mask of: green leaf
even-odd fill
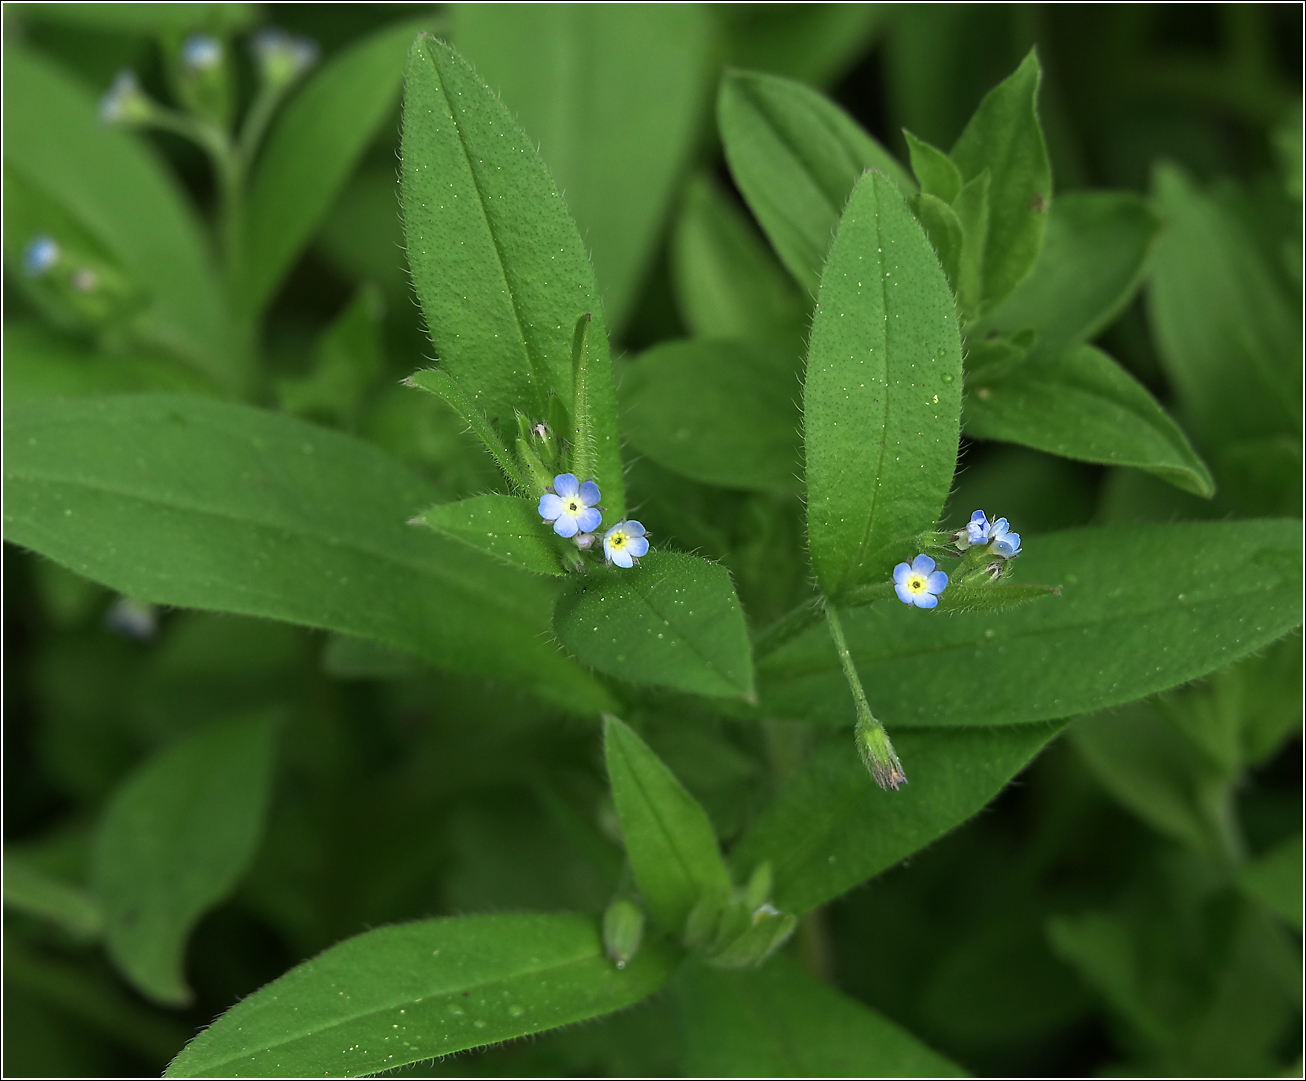
[[[752,696],[753,674],[748,637],[740,605],[728,572],[721,566],[693,556],[667,551],[652,551],[630,570],[608,567],[574,578],[559,596],[553,626],[561,642],[585,664],[622,679],[718,697]]]
[[[458,4],[452,10],[451,38],[488,86],[498,94],[539,151],[573,215],[593,261],[608,321],[617,329],[627,322],[650,266],[673,195],[692,152],[706,105],[716,60],[706,6],[700,4],[521,6]]]
[[[1302,902],[1303,858],[1303,837],[1299,834],[1286,840],[1272,850],[1242,869],[1238,877],[1239,884],[1247,893],[1263,902],[1301,933],[1303,926]]]
[[[403,76],[405,58],[415,37],[431,20],[426,17],[381,29],[335,56],[294,95],[273,126],[252,177],[236,269],[231,280],[236,308],[253,315],[267,306],[294,261],[340,193],[381,123],[392,114]]]
[[[961,231],[962,245],[958,260],[957,293],[958,306],[964,321],[970,322],[983,307],[985,283],[984,265],[991,234],[991,208],[990,204],[991,174],[987,168],[964,184],[952,205]]]
[[[4,356],[3,383],[5,400],[11,404],[50,398],[91,396],[154,390],[209,394],[215,392],[214,384],[194,370],[162,355],[145,352],[106,354],[91,350],[75,340],[54,333],[37,323],[10,321],[4,325]]]
[[[1201,192],[1178,168],[1161,165],[1154,174],[1155,205],[1166,225],[1152,263],[1148,296],[1149,315],[1160,358],[1199,437],[1214,444],[1236,438],[1300,432],[1301,370],[1300,298],[1288,298],[1241,224],[1213,198]]]
[[[790,345],[763,341],[691,340],[663,343],[643,353],[626,372],[619,391],[623,434],[633,447],[667,469],[707,484],[748,490],[790,492],[799,490],[801,463],[800,412],[797,402],[800,361]]]
[[[780,954],[756,972],[726,973],[698,963],[683,968],[673,985],[684,1031],[686,1075],[725,1077],[966,1077],[965,1071],[874,1010],[809,975],[789,956]]]
[[[535,505],[530,500],[495,494],[488,494],[454,503],[438,505],[422,513],[414,520],[517,567],[537,573],[559,575],[564,573],[551,529],[542,520]]]
[[[547,418],[550,395],[572,402],[572,340],[577,318],[591,312],[590,393],[598,465],[595,476],[614,521],[625,515],[624,487],[606,329],[594,276],[582,241],[534,145],[504,106],[461,57],[440,42],[423,35],[412,48],[407,71],[403,137],[402,192],[408,255],[417,294],[442,368],[456,380],[468,398],[502,434],[515,439],[517,411],[537,420]]]
[[[807,313],[793,281],[741,210],[710,177],[700,176],[690,180],[672,237],[672,273],[678,307],[683,321],[695,337],[724,338],[805,338]]]
[[[968,436],[1012,442],[1064,457],[1108,465],[1137,467],[1196,495],[1209,499],[1216,489],[1209,471],[1182,431],[1140,382],[1110,357],[1092,346],[1082,345],[1056,358],[1029,359],[991,379],[982,367],[968,378],[963,425]]]
[[[895,726],[1014,724],[1060,718],[1107,708],[1193,680],[1275,641],[1301,622],[1300,522],[1288,520],[1191,523],[1079,530],[1023,539],[1024,552],[1013,564],[1014,579],[1059,584],[1062,595],[997,614],[978,612],[946,615],[909,608],[894,600],[843,614],[849,646],[875,713],[898,737]],[[766,716],[847,725],[853,718],[853,704],[828,636],[816,627],[764,659],[759,666],[760,695]]]
[[[957,293],[960,287],[964,240],[962,225],[953,209],[940,199],[929,193],[922,192],[911,197],[910,204],[937,255],[952,292]]]
[[[887,20],[889,9],[877,4],[825,4],[795,5],[715,5],[713,10],[725,23],[730,66],[766,71],[818,87],[836,81],[869,47],[874,36]]]
[[[962,359],[953,298],[931,246],[897,190],[883,175],[871,173],[859,183],[845,210],[822,281],[807,363],[804,396],[808,539],[812,562],[821,590],[832,599],[851,586],[882,579],[913,543],[915,535],[936,525],[955,470],[961,405]]]
[[[259,845],[271,792],[276,725],[268,716],[251,716],[215,723],[168,747],[128,777],[111,798],[94,840],[91,871],[92,888],[105,914],[107,945],[111,958],[137,989],[159,1003],[184,1004],[192,998],[183,973],[186,940],[201,915],[233,891]]]
[[[3,901],[5,906],[55,924],[77,939],[86,940],[97,938],[104,929],[104,917],[95,899],[86,891],[55,878],[20,857],[6,853],[4,859]]]
[[[970,586],[950,585],[940,597],[936,610],[944,612],[996,612],[1060,594],[1056,587],[1027,584],[996,584],[984,586]]]
[[[232,344],[220,286],[200,225],[173,178],[143,142],[130,133],[101,123],[95,101],[77,82],[50,63],[20,48],[5,49],[4,88],[6,103],[5,166],[61,206],[112,255],[124,272],[149,296],[143,333],[154,343],[174,352],[217,381],[234,386],[242,377],[241,362]],[[6,257],[23,246],[31,237],[6,235]]]
[[[1059,732],[1060,725],[1025,725],[1012,727],[939,730],[894,730],[893,743],[909,774],[911,783],[898,792],[883,791],[870,778],[850,737],[844,734],[826,740],[730,852],[730,864],[736,873],[770,859],[775,874],[775,905],[799,915],[832,899],[906,858],[971,817],[993,798]]]
[[[717,103],[718,122],[732,176],[780,258],[802,287],[814,295],[820,284],[826,254],[844,206],[861,174],[872,167],[885,174],[907,195],[915,190],[909,174],[842,109],[814,90],[790,80],[756,72],[729,71],[722,80]]]
[[[928,194],[949,205],[953,203],[965,182],[960,170],[944,152],[925,142],[904,129],[903,133],[908,146],[911,166],[923,194]]]
[[[1134,194],[1119,192],[1080,192],[1057,197],[1050,208],[1041,252],[1028,278],[1002,304],[983,318],[968,334],[975,342],[995,332],[1008,333],[1031,329],[1038,335],[1030,359],[1058,358],[1074,346],[1092,339],[1115,320],[1139,288],[1162,223],[1146,201]]]
[[[279,378],[276,385],[277,395],[284,409],[302,416],[319,417],[341,424],[351,423],[358,414],[364,397],[381,373],[384,363],[383,320],[384,308],[379,289],[368,284],[362,288],[314,343],[314,367],[307,375]]]
[[[1052,188],[1050,165],[1037,113],[1037,96],[1041,73],[1037,57],[1032,49],[1015,72],[986,95],[949,155],[968,182],[988,169],[992,177],[989,192],[989,228],[983,263],[983,310],[988,310],[1011,294],[1032,270],[1041,248]]]
[[[609,707],[609,696],[548,642],[548,622],[557,589],[552,584],[406,522],[438,499],[437,492],[403,466],[368,444],[287,417],[205,399],[153,395],[34,403],[5,411],[5,537],[130,596],[153,602],[279,619],[382,641],[444,667],[509,680],[584,713]]]
[[[67,3],[26,3],[12,5],[16,12],[45,21],[114,32],[127,32],[147,34],[201,30],[224,35],[248,27],[259,18],[259,5],[252,3],[124,3],[102,4]]]
[[[706,905],[724,906],[732,888],[711,822],[703,808],[641,738],[619,719],[610,715],[604,718],[605,754],[612,793],[633,874],[654,916],[676,937],[683,932],[689,912],[702,900]]]
[[[578,915],[488,915],[423,921],[375,929],[340,943],[239,1002],[189,1044],[167,1069],[166,1077],[225,1076],[360,1076],[546,1030],[626,1008],[656,991],[671,974],[676,955],[655,940],[647,943],[622,971],[604,957],[598,918]]]

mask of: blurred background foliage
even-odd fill
[[[592,727],[518,693],[294,627],[197,612],[140,610],[54,565],[5,547],[5,1072],[12,1075],[157,1074],[197,1027],[306,956],[372,925],[426,915],[530,909],[600,911],[621,852]],[[1249,325],[1266,325],[1248,280],[1275,291],[1299,328],[1301,276],[1301,17],[1299,5],[743,5],[682,10],[662,46],[683,69],[674,102],[655,90],[636,119],[615,119],[604,151],[615,161],[668,131],[672,199],[629,218],[588,181],[495,35],[521,19],[539,26],[521,48],[546,40],[559,8],[431,9],[438,28],[474,61],[540,144],[592,248],[619,357],[698,330],[689,232],[714,189],[741,213],[721,226],[756,244],[715,137],[711,103],[723,64],[787,74],[824,90],[905,161],[901,128],[949,147],[983,95],[1037,45],[1044,72],[1040,105],[1058,193],[1111,187],[1150,196],[1166,227],[1153,258],[1154,278],[1099,340],[1173,411],[1215,471],[1221,490],[1209,504],[1137,472],[1087,466],[1010,445],[967,444],[950,513],[956,525],[976,506],[997,506],[1028,535],[1085,523],[1300,514],[1300,415],[1243,423],[1232,391],[1194,380],[1180,357],[1216,348],[1167,316],[1165,289],[1195,290],[1193,303],[1237,303]],[[1257,1074],[1301,1069],[1301,636],[1295,636],[1202,682],[1076,724],[983,814],[930,849],[806,919],[796,942],[803,964],[979,1074]],[[497,479],[484,453],[440,402],[397,385],[431,350],[407,281],[396,192],[398,101],[271,304],[264,329],[262,402],[369,438],[424,473],[451,499],[485,490]],[[259,709],[284,719],[269,822],[251,868],[231,898],[202,918],[187,948],[190,1006],[163,1010],[138,995],[104,960],[86,893],[90,837],[116,787],[153,753],[210,721]],[[749,611],[778,615],[803,585],[772,557],[802,535],[797,499],[786,537],[764,537],[748,523],[790,521],[755,509],[772,496],[713,490],[635,457],[628,482],[650,529],[684,548],[727,559]],[[40,54],[97,97],[126,66],[158,100],[170,100],[167,59],[139,6],[6,4],[5,44]],[[439,1074],[676,1074],[678,1021],[665,995],[624,1015],[408,1072]],[[699,727],[651,728],[653,747],[703,802],[727,844],[781,781],[806,735],[705,718]],[[266,22],[317,40],[324,62],[371,31],[423,13],[409,4],[215,6],[237,35]],[[34,393],[29,353],[58,351],[9,253],[27,238],[5,237],[6,394]],[[217,199],[206,158],[176,135],[145,134],[202,209]],[[107,390],[160,385],[155,357],[120,352]],[[772,283],[777,335],[802,333],[806,305],[786,277]],[[253,66],[235,49],[240,105],[253,95]],[[32,915],[55,904],[66,915],[58,925]],[[204,394],[202,377],[168,376]]]

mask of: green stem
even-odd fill
[[[853,695],[857,716],[855,735],[859,751],[868,769],[881,787],[895,790],[907,780],[884,727],[873,715],[850,653],[839,617],[833,604],[827,601],[825,605],[826,620],[839,657],[844,674]]]

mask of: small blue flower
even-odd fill
[[[606,561],[622,568],[628,569],[632,567],[634,560],[645,555],[649,549],[649,544],[646,538],[646,530],[639,521],[627,520],[618,523],[608,530],[604,537],[604,549]]]
[[[988,543],[990,534],[990,525],[986,516],[982,510],[977,510],[972,514],[970,522],[965,526],[966,538],[970,546],[977,546]]]
[[[101,120],[106,123],[137,123],[149,120],[152,112],[151,103],[140,87],[136,74],[129,68],[118,72],[110,88],[101,99],[99,109]]]
[[[991,542],[990,548],[996,554],[1008,560],[1021,553],[1021,543],[1019,534],[1010,530],[1008,523],[1005,518],[1001,518],[992,524],[990,535]]]
[[[194,71],[206,71],[215,68],[221,62],[223,53],[222,44],[214,37],[203,34],[191,34],[183,43],[181,50],[182,62],[187,69]]]
[[[267,27],[256,33],[250,43],[251,50],[258,62],[265,80],[276,87],[284,87],[317,61],[319,49],[316,42],[309,38],[291,35],[278,27]]]
[[[602,520],[602,513],[597,507],[601,497],[599,489],[593,481],[587,481],[581,484],[573,473],[556,475],[552,491],[541,496],[538,509],[542,518],[553,523],[555,533],[565,538],[575,537],[577,533],[588,533],[597,528]]]
[[[61,252],[58,243],[50,236],[42,234],[32,239],[23,250],[23,266],[27,275],[34,278],[42,276],[58,262]]]
[[[897,596],[907,605],[927,609],[937,607],[938,597],[947,587],[948,577],[944,572],[935,570],[936,562],[923,552],[917,556],[910,565],[904,561],[894,568],[893,579]]]

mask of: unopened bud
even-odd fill
[[[104,622],[109,629],[121,635],[143,641],[151,639],[157,633],[158,621],[154,606],[121,595],[104,616]]]
[[[858,749],[865,765],[881,788],[897,791],[900,786],[908,783],[886,731],[880,723],[859,719],[855,732]]]
[[[637,953],[641,943],[645,920],[644,912],[629,899],[617,899],[609,905],[603,917],[603,940],[606,954],[618,969],[624,969],[628,963]]]
[[[70,280],[73,288],[82,293],[89,293],[95,290],[99,282],[99,278],[95,271],[86,267],[80,267],[74,271]]]
[[[745,889],[744,902],[747,908],[755,912],[769,900],[773,886],[773,877],[770,861],[763,861],[754,870]]]
[[[43,234],[32,239],[25,248],[23,254],[23,265],[25,273],[32,278],[41,277],[59,262],[61,251],[60,246],[52,237]]]
[[[269,85],[279,88],[287,86],[316,62],[319,50],[316,42],[308,38],[289,34],[280,28],[267,27],[257,33],[251,41],[250,46],[259,67],[263,80]]]
[[[154,104],[141,89],[135,71],[124,69],[118,73],[108,92],[102,97],[99,108],[101,119],[108,124],[133,124],[144,123],[150,120],[154,111]]]

